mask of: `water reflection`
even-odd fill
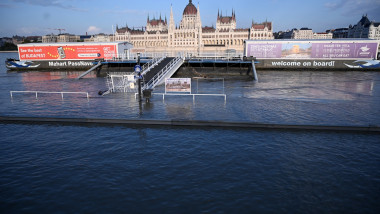
[[[372,96],[375,82],[373,78],[369,79],[365,77],[366,73],[352,72],[301,72],[297,75],[292,75],[286,76],[289,72],[280,73],[280,76],[272,78],[272,75],[278,75],[278,72],[270,72],[266,73],[262,73],[260,81],[252,87],[252,90],[246,90],[243,97],[250,98],[281,99],[292,100],[315,101],[343,101],[341,100],[351,101],[363,96]]]
[[[190,119],[194,118],[193,105],[194,107],[192,96],[183,96],[185,97],[179,96],[167,96],[169,97],[165,97],[164,106],[166,115],[171,119]]]

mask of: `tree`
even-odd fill
[[[1,48],[0,46],[0,51],[13,51],[17,50],[17,46],[12,43],[4,43],[4,44]]]

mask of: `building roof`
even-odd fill
[[[232,23],[233,19],[234,21],[233,17],[219,17],[218,20],[222,23]]]
[[[184,15],[196,15],[197,13],[197,8],[192,4],[192,0],[189,0],[189,4],[185,7],[183,14]]]
[[[359,25],[359,23],[364,26],[365,25],[367,25],[371,23],[368,18],[367,15],[363,15],[361,19],[358,23]]]
[[[153,26],[157,26],[161,24],[160,23],[163,25],[166,25],[165,21],[161,19],[158,20],[154,19],[153,20],[149,20],[149,22],[148,23]]]
[[[252,23],[252,28],[255,29],[260,30],[265,29],[266,26],[268,29],[268,30],[272,30],[272,23],[270,22],[264,22],[260,24]]]
[[[124,28],[117,28],[116,31],[118,33],[123,33],[130,32],[130,34],[134,35],[143,34],[146,32],[142,30],[131,29],[127,27],[122,27]]]
[[[222,23],[232,23],[234,20],[236,23],[236,18],[235,13],[236,12],[232,11],[232,15],[230,16],[223,16],[219,11],[218,9],[218,14],[217,21],[218,21]]]
[[[213,27],[210,27],[206,26],[202,28],[202,32],[205,33],[212,33],[216,31],[217,30]]]

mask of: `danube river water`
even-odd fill
[[[0,128],[0,213],[7,213],[237,213],[377,213],[380,209],[380,138],[379,133],[293,130],[242,129],[228,128],[143,127],[81,125],[13,124],[2,122]],[[224,81],[227,102],[221,97],[197,97],[194,102],[192,97],[178,96],[168,97],[154,96],[149,104],[139,105],[132,94],[112,94],[101,97],[97,95],[98,91],[107,89],[105,79],[91,75],[79,81],[75,79],[81,72],[7,72],[3,61],[9,57],[17,57],[17,53],[0,53],[0,116],[86,118],[156,119],[243,121],[266,123],[308,125],[380,126],[380,72],[258,71],[259,82],[236,80]],[[192,81],[193,89],[201,93],[223,93],[222,81]],[[89,92],[91,99],[81,95],[45,95],[17,94],[10,98],[10,91],[37,91]],[[159,86],[154,92],[163,92],[163,88]]]

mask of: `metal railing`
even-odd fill
[[[156,66],[163,60],[167,57],[164,56],[160,58],[154,58],[150,61],[142,66],[142,71],[141,75],[144,75],[149,71]]]
[[[211,60],[217,60],[230,61],[243,60],[244,53],[218,53],[214,52],[216,53],[201,53],[197,55],[191,55],[186,58],[190,60],[192,59]]]
[[[136,82],[134,78],[134,75],[112,75],[108,74],[107,79],[107,81],[108,91],[113,93],[120,92],[136,92],[137,90],[137,88],[135,86]],[[134,84],[131,86],[132,82]]]
[[[38,94],[61,94],[62,99],[64,98],[64,94],[82,94],[86,95],[86,96],[89,101],[89,96],[88,92],[53,92],[37,91],[10,91],[10,95],[12,99],[13,98],[13,94],[16,93],[34,93],[37,100],[38,98]]]
[[[184,57],[187,59],[208,59],[217,60],[232,61],[240,59],[241,60],[243,59],[244,53],[242,52],[237,52],[229,53],[221,52],[215,51],[217,52],[203,52],[199,53],[195,52],[148,52],[140,53],[140,57],[143,58],[150,59],[166,57],[178,57],[178,55],[186,56]],[[107,62],[117,61],[128,60],[137,60],[138,56],[137,53],[132,53],[128,54],[122,53],[116,53],[118,54],[113,54],[108,56],[105,60]]]
[[[158,85],[161,80],[162,80],[164,76],[177,66],[177,68],[180,62],[181,64],[184,62],[184,58],[182,57],[178,57],[176,58],[175,58],[171,61],[159,72],[147,83],[143,85],[142,90],[149,89],[151,89]]]

